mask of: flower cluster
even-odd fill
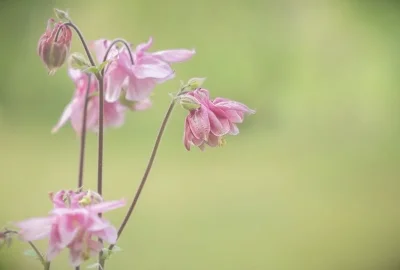
[[[41,217],[33,218],[17,223],[16,226],[20,229],[19,233],[22,239],[26,241],[33,241],[45,238],[49,238],[46,260],[51,261],[65,248],[69,249],[69,256],[71,265],[75,266],[79,266],[82,262],[99,253],[103,247],[103,244],[92,238],[99,237],[111,244],[115,243],[117,239],[117,230],[107,221],[97,215],[126,205],[124,200],[104,202],[101,196],[96,193],[90,191],[86,192],[78,192],[62,190],[54,194],[51,194],[51,199],[54,206],[47,217]]]
[[[69,249],[70,264],[80,270],[81,263],[100,253],[103,248],[103,240],[111,245],[107,249],[109,255],[128,221],[139,197],[153,164],[161,139],[175,103],[179,102],[188,112],[184,125],[183,145],[189,151],[193,145],[203,150],[206,146],[215,147],[225,144],[225,135],[238,135],[239,131],[237,124],[242,123],[246,115],[256,112],[242,103],[219,97],[212,99],[208,90],[202,87],[204,78],[194,78],[183,84],[172,100],[163,121],[142,180],[129,209],[118,230],[102,217],[103,213],[125,206],[125,200],[104,202],[102,197],[103,175],[103,133],[105,128],[123,126],[127,112],[147,110],[152,106],[150,96],[156,86],[174,78],[175,74],[171,64],[190,60],[196,53],[194,49],[174,49],[151,52],[152,38],[135,46],[122,39],[111,40],[100,39],[87,44],[80,31],[70,18],[67,12],[55,9],[56,14],[61,21],[49,20],[46,31],[40,38],[38,44],[38,54],[51,75],[68,61],[68,74],[74,83],[75,89],[71,100],[65,108],[58,122],[53,128],[53,133],[69,122],[76,133],[80,135],[80,143],[78,188],[82,186],[83,179],[86,131],[98,132],[98,169],[97,188],[98,192],[64,190],[50,194],[53,207],[47,216],[32,218],[16,223],[17,231],[0,232],[0,243],[9,242],[11,232],[19,235],[22,240],[27,241],[34,247],[33,241],[48,238],[48,246],[46,256],[42,255],[35,247],[34,250],[44,266],[48,270],[51,261],[64,249]],[[70,54],[72,28],[79,36],[87,56],[77,53]],[[106,256],[99,256],[98,263],[99,269],[104,269]]]

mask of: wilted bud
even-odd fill
[[[68,59],[68,63],[70,67],[75,69],[79,69],[81,70],[89,67],[90,65],[86,58],[85,58],[83,54],[76,52],[75,52],[71,54]]]
[[[57,18],[61,20],[65,20],[69,21],[70,19],[67,11],[59,10],[61,9],[54,8],[54,11]]]
[[[49,19],[46,31],[40,38],[38,44],[38,53],[43,62],[46,66],[49,72],[49,75],[53,75],[59,67],[61,67],[65,62],[70,49],[71,40],[72,36],[72,32],[70,28],[62,23],[61,22],[55,23],[53,19]]]
[[[194,90],[201,87],[204,82],[206,78],[192,78],[188,81],[187,85],[187,89],[188,87],[190,90]]]
[[[190,95],[185,94],[180,96],[179,97],[179,101],[182,107],[187,110],[190,111],[197,109],[201,107],[200,102],[194,97]]]

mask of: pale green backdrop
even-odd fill
[[[67,76],[65,66],[50,78],[36,53],[37,42],[54,7],[68,9],[88,40],[122,37],[136,44],[154,36],[153,50],[184,47],[196,49],[197,55],[189,62],[173,65],[178,77],[155,89],[154,106],[150,111],[129,114],[124,128],[107,130],[105,136],[105,199],[132,198],[145,167],[158,128],[170,99],[168,94],[176,91],[180,81],[195,77],[208,77],[205,85],[213,96],[222,96],[241,101],[258,111],[240,126],[241,135],[227,138],[226,148],[186,151],[182,143],[184,112],[179,106],[174,112],[149,179],[132,220],[118,244],[123,250],[108,261],[106,269],[171,270],[392,270],[400,268],[400,124],[400,75],[400,6],[398,1],[338,1],[268,0],[194,1],[190,0],[146,1],[125,0],[93,1],[2,0],[0,4],[1,58],[0,72],[0,227],[29,217],[44,215],[52,208],[46,193],[64,188],[76,188],[79,140],[69,125],[53,136],[49,132],[73,94],[73,84]],[[41,269],[39,262],[23,256],[26,244],[15,241],[12,248],[0,250],[0,270]],[[85,187],[96,189],[96,135],[89,134]],[[52,269],[68,269],[66,252],[53,263]],[[118,226],[126,209],[119,209],[106,216]],[[75,35],[72,50],[83,51]]]

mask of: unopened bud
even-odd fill
[[[41,59],[49,71],[49,75],[53,75],[57,69],[61,67],[65,62],[70,49],[72,34],[71,29],[66,25],[60,22],[55,24],[53,19],[50,19],[45,33],[40,37],[38,44],[38,53]]]
[[[200,102],[194,97],[190,95],[184,94],[186,95],[179,96],[179,101],[181,106],[185,109],[191,111],[200,108],[201,106]]]
[[[90,65],[87,59],[85,58],[83,54],[76,52],[74,52],[69,56],[68,61],[69,66],[75,69],[79,69],[81,70],[89,67]]]
[[[65,20],[69,21],[70,19],[67,11],[59,10],[61,9],[54,8],[54,12],[57,18],[61,20]]]
[[[201,87],[203,84],[206,78],[192,78],[188,81],[187,86],[190,90],[194,90]]]

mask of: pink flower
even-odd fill
[[[48,69],[50,75],[54,74],[58,68],[63,65],[69,52],[71,43],[72,33],[71,29],[65,25],[61,22],[55,23],[53,19],[49,19],[48,22],[46,31],[40,38],[38,44],[37,50],[40,57],[42,61]]]
[[[132,63],[129,52],[124,46],[117,51],[113,50],[113,55],[118,54],[118,59],[112,62],[108,67],[105,73],[105,99],[111,103],[119,99],[121,95],[125,95],[126,99],[132,101],[141,101],[147,99],[156,85],[164,82],[174,77],[174,72],[169,64],[176,62],[182,62],[188,60],[195,54],[194,50],[181,49],[160,51],[151,53],[146,51],[152,46],[152,37],[145,43],[139,44],[132,53],[133,65]],[[111,42],[106,40],[98,40],[93,43],[94,49],[98,55],[103,55]],[[127,89],[123,93],[122,89]],[[104,61],[101,58],[97,60]]]
[[[76,267],[89,258],[98,254],[104,246],[96,240],[99,237],[111,244],[115,244],[117,237],[117,229],[104,219],[99,217],[98,214],[119,208],[125,205],[124,199],[118,201],[113,201],[87,204],[82,203],[73,205],[69,207],[62,207],[58,205],[50,212],[49,216],[29,219],[15,224],[20,228],[19,235],[25,241],[33,241],[45,238],[49,238],[48,248],[46,258],[49,261],[53,260],[63,249],[68,248],[70,255],[70,264]],[[68,194],[73,197],[78,196],[84,197],[88,193],[61,192],[56,195],[64,195]],[[59,197],[53,198],[58,201]]]
[[[53,133],[57,132],[69,119],[73,128],[78,134],[81,132],[85,100],[85,96],[89,81],[88,75],[78,70],[69,68],[69,74],[75,84],[76,88],[72,101],[66,106],[62,115],[55,127],[52,130]],[[104,102],[104,127],[119,127],[124,123],[126,107],[118,102]],[[94,132],[98,132],[98,127],[99,121],[98,117],[99,111],[99,99],[98,95],[92,95],[88,101],[87,112],[86,129]],[[95,94],[98,90],[98,82],[95,77],[91,75],[89,94]]]
[[[250,109],[245,105],[241,103],[223,98],[210,99],[208,90],[200,88],[182,95],[180,98],[190,102],[195,106],[187,106],[189,113],[185,120],[184,136],[183,141],[187,150],[190,150],[191,145],[197,146],[202,150],[204,150],[206,144],[213,147],[225,144],[224,137],[226,135],[237,135],[239,130],[236,124],[242,123],[246,114],[253,114],[256,112]]]

